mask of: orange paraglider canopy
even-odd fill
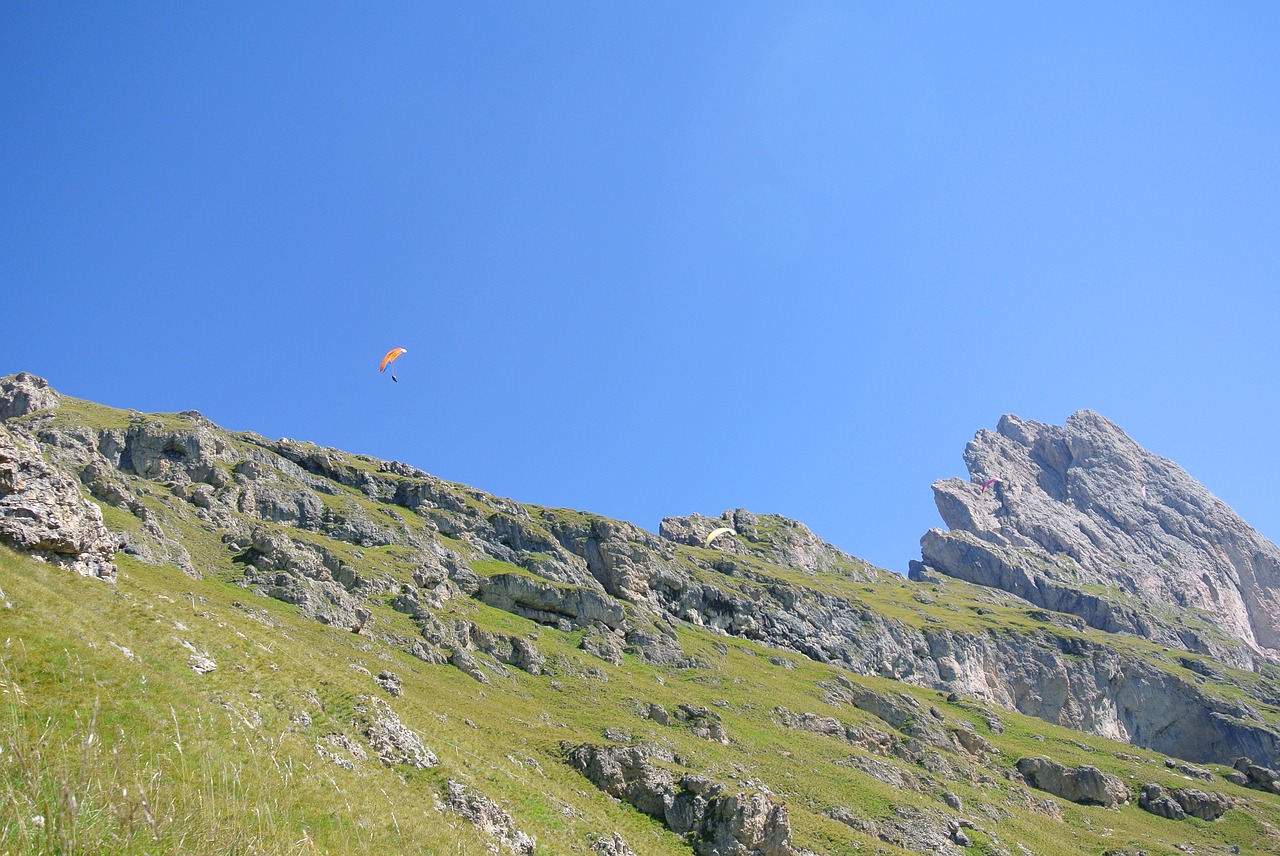
[[[391,350],[381,359],[380,372],[385,370],[387,366],[399,357],[407,352],[405,348],[398,347]]]

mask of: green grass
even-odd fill
[[[526,569],[502,560],[487,558],[475,558],[468,564],[477,575],[484,577],[507,574],[522,576],[537,579],[541,579]]]
[[[0,852],[317,853],[379,847],[407,852],[452,852],[455,839],[482,848],[463,823],[458,829],[432,808],[430,779],[409,786],[398,772],[368,764],[357,776],[322,761],[313,749],[313,729],[297,729],[286,714],[301,705],[296,682],[304,671],[332,675],[314,682],[328,705],[355,686],[328,658],[239,615],[220,590],[205,586],[189,599],[190,579],[121,558],[122,580],[117,590],[6,554],[0,555],[0,580],[13,607],[5,612],[7,641],[0,656],[0,713],[5,751],[0,756]],[[178,636],[215,655],[219,669],[202,677],[188,667]],[[388,803],[381,790],[403,793],[408,787],[417,797]],[[315,641],[312,627],[290,627],[290,631]]]
[[[776,721],[776,707],[834,717],[847,725],[892,732],[889,726],[857,708],[824,702],[822,685],[841,672],[791,655],[794,670],[768,664],[769,648],[680,626],[678,642],[707,668],[659,669],[629,658],[617,668],[577,651],[577,638],[479,604],[471,614],[479,626],[536,638],[549,666],[538,678],[511,669],[482,686],[449,666],[429,666],[372,640],[301,619],[292,608],[219,581],[200,581],[121,557],[121,579],[114,588],[3,552],[0,556],[0,587],[13,606],[4,613],[7,642],[0,655],[5,751],[0,754],[0,795],[5,800],[0,852],[317,853],[395,852],[483,853],[483,842],[469,826],[432,807],[447,778],[459,779],[503,804],[546,853],[585,853],[594,833],[618,829],[637,854],[687,854],[687,848],[656,822],[602,795],[562,762],[560,743],[602,742],[604,728],[626,732],[636,741],[668,747],[702,773],[725,782],[763,782],[789,806],[796,844],[821,853],[900,852],[827,817],[823,812],[840,805],[867,819],[893,817],[893,807],[907,805],[948,814],[940,793],[952,790],[974,814],[1001,806],[1020,790],[1002,774],[1022,754],[1045,754],[1067,763],[1092,763],[1132,783],[1188,784],[1162,766],[1161,757],[999,710],[1006,732],[990,734],[980,705],[949,705],[940,693],[881,679],[856,679],[880,692],[906,693],[943,712],[945,726],[967,720],[1005,753],[984,766],[949,750],[940,753],[951,767],[984,773],[978,780],[941,778],[903,760],[880,757],[833,738],[784,728]],[[1098,853],[1118,840],[1142,841],[1149,853],[1175,852],[1159,842],[1254,843],[1254,852],[1280,852],[1261,830],[1280,824],[1279,801],[1219,781],[1207,786],[1246,798],[1250,805],[1215,824],[1164,821],[1130,806],[1111,811],[1061,804],[1069,819],[1061,824],[1019,808],[987,830],[1003,842],[1021,841],[1035,852]],[[372,679],[350,666],[400,674],[406,693],[390,704],[441,758],[441,767],[425,771],[391,769],[367,760],[348,772],[319,757],[313,746],[331,732],[348,732],[355,697],[379,692]],[[733,742],[726,747],[641,716],[651,702],[673,711],[683,702],[718,712]],[[919,794],[856,773],[856,758],[901,768],[926,787]],[[205,676],[191,670],[183,640],[210,654],[219,667]],[[274,627],[254,620],[233,601],[266,611]],[[301,710],[312,718],[307,727],[290,720]],[[1119,749],[1142,761],[1117,759]]]
[[[117,585],[86,579],[0,551],[0,649],[0,853],[485,853],[486,841],[467,824],[434,806],[451,777],[503,804],[545,854],[586,854],[598,832],[618,830],[638,856],[688,855],[689,847],[657,822],[602,794],[563,762],[563,744],[604,743],[606,731],[671,751],[693,770],[742,791],[763,785],[788,805],[796,846],[824,854],[905,852],[825,816],[838,805],[867,821],[893,820],[896,806],[978,820],[971,853],[1015,851],[1014,841],[1037,853],[1093,854],[1124,846],[1172,856],[1181,842],[1201,849],[1241,843],[1247,852],[1280,853],[1280,800],[1224,781],[1187,783],[1154,754],[995,708],[1004,733],[992,733],[985,706],[971,699],[949,704],[942,693],[878,678],[859,678],[799,656],[676,622],[676,642],[699,668],[651,667],[629,654],[615,667],[578,650],[583,631],[564,633],[464,597],[446,602],[438,617],[533,640],[548,662],[536,677],[476,655],[491,683],[481,684],[451,666],[427,665],[387,643],[417,636],[413,620],[379,601],[369,634],[357,635],[304,619],[295,608],[242,589],[243,570],[215,528],[161,484],[130,478],[128,487],[190,552],[201,579],[120,556]],[[770,551],[787,534],[780,519],[763,515],[753,556],[669,544],[671,562],[692,577],[743,597],[773,586],[804,598],[829,596],[912,630],[1028,635],[1072,644],[1102,640],[1104,635],[1035,619],[1023,602],[954,580],[921,587],[886,573],[864,583],[859,563],[808,574],[777,564]],[[864,710],[828,701],[826,687],[839,675],[883,693],[905,693],[942,714],[942,729],[967,723],[1003,753],[980,761],[950,749],[932,751],[927,767],[778,723],[777,708],[834,717],[845,725],[906,738]],[[1112,810],[1075,806],[1023,788],[1008,777],[1014,761],[1026,754],[1097,766],[1137,788],[1146,781],[1224,791],[1242,802],[1218,823],[1163,821],[1131,805]],[[360,695],[380,695],[441,759],[438,768],[418,771],[365,759],[348,771],[319,756],[315,747],[337,733],[354,740],[353,708]],[[333,514],[365,518],[452,549],[478,574],[535,575],[527,568],[485,557],[466,541],[435,534],[422,516],[333,481],[322,501]],[[245,527],[261,526],[337,556],[363,576],[409,582],[419,556],[410,546],[358,547],[317,532],[240,517]],[[565,509],[525,506],[534,523],[515,514],[513,502],[440,481],[435,486],[481,520],[501,514],[540,538],[551,528],[586,531],[603,518]],[[1105,636],[1105,643],[1234,699],[1274,686],[1280,672],[1226,673],[1222,681],[1202,681],[1149,642]],[[731,744],[706,741],[675,721],[665,727],[645,716],[651,703],[673,712],[683,703],[718,713]],[[58,420],[101,427],[127,427],[136,416],[66,398]],[[296,444],[328,454],[333,465],[393,484],[403,479],[363,457]],[[920,784],[919,792],[879,781],[858,768],[896,770]],[[405,693],[389,699],[371,678],[385,669],[400,675]],[[212,656],[219,668],[202,676],[190,668],[186,644]],[[137,532],[141,522],[125,511],[103,507],[109,527]],[[959,795],[965,808],[959,815],[944,805],[943,792]],[[1035,800],[1058,806],[1061,822],[1037,811]],[[184,416],[147,417],[174,427],[193,424]],[[275,445],[235,434],[231,444]],[[528,552],[521,560],[534,567],[547,556]]]

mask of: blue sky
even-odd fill
[[[796,517],[842,549],[902,572],[926,529],[940,524],[928,485],[964,473],[963,445],[1004,413],[1058,424],[1077,408],[1097,409],[1150,450],[1180,463],[1272,540],[1280,537],[1276,324],[1280,275],[1280,6],[1273,3],[733,3],[7,3],[0,5],[0,374],[32,370],[69,395],[152,412],[195,408],[222,425],[406,461],[441,476],[525,501],[587,509],[656,530],[661,517],[742,507]],[[393,384],[376,366],[390,346],[407,347]]]

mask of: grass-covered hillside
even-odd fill
[[[1192,732],[1266,744],[1280,697],[1270,673],[1239,672],[1131,637],[1115,638],[997,591],[953,581],[913,583],[836,551],[790,520],[744,513],[664,522],[665,537],[585,512],[522,505],[400,465],[293,441],[226,432],[194,413],[144,415],[65,398],[4,422],[0,491],[8,509],[63,508],[70,500],[38,505],[37,475],[61,474],[76,503],[91,503],[117,545],[114,582],[65,571],[47,544],[43,561],[0,548],[0,853],[539,853],[546,854],[1157,853],[1280,852],[1280,800],[1195,746],[1156,752]],[[1069,794],[1018,772],[1019,760],[1038,757],[1104,782],[1121,800]],[[1151,810],[1192,792],[1205,794],[1216,819],[1162,817]],[[1160,715],[1164,735],[1131,732]],[[716,526],[734,530],[706,544]]]
[[[442,805],[451,779],[493,799],[544,853],[588,853],[602,833],[619,833],[635,854],[687,854],[690,848],[660,822],[601,792],[565,762],[566,747],[617,742],[660,747],[661,765],[705,775],[735,790],[765,790],[787,806],[795,847],[819,853],[905,852],[879,835],[908,844],[964,820],[969,853],[1097,853],[1123,847],[1170,854],[1242,844],[1245,852],[1280,852],[1280,799],[1226,782],[1191,780],[1161,756],[899,683],[863,678],[741,641],[684,628],[679,642],[704,665],[697,668],[654,667],[627,655],[617,667],[582,652],[574,636],[477,605],[472,616],[482,626],[534,635],[549,659],[543,675],[491,668],[485,685],[448,665],[433,665],[377,642],[299,617],[292,607],[221,582],[192,580],[173,568],[151,566],[123,557],[114,587],[5,552],[0,557],[4,635],[0,695],[4,741],[0,762],[4,852],[333,853],[483,853],[493,839]],[[1012,762],[1029,754],[1096,766],[1137,788],[1149,781],[1176,788],[1195,784],[1229,794],[1235,806],[1217,821],[1162,819],[1131,804],[1115,808],[1077,805],[1014,782]],[[843,681],[919,702],[918,714],[944,730],[969,729],[992,749],[974,752],[930,746],[903,750],[913,739],[886,721],[839,700]],[[439,761],[432,767],[380,762],[359,729],[356,706],[367,697],[383,699]],[[783,724],[807,713],[829,718],[868,737],[858,741]],[[682,706],[706,709],[727,744],[679,719]],[[387,672],[399,678],[400,695],[391,695],[376,678]],[[666,726],[649,715],[654,704],[668,712]]]

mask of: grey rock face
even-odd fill
[[[710,582],[695,581],[666,558],[657,539],[626,524],[610,525],[596,521],[578,530],[560,521],[550,527],[572,553],[585,555],[593,575],[615,597],[628,600],[652,615],[667,616],[786,649],[857,672],[955,690],[1056,723],[1199,761],[1227,761],[1244,752],[1268,760],[1280,756],[1280,741],[1248,711],[1210,700],[1199,690],[1138,658],[1125,658],[1111,648],[1051,634],[965,633],[911,629],[850,601],[754,576],[752,570],[730,553],[710,570],[752,584],[748,596]],[[593,615],[574,602],[579,598],[618,603],[590,588],[577,589],[517,575],[509,579],[491,578],[481,599],[548,623],[585,623]],[[756,533],[794,531],[778,518],[735,511],[724,519],[668,518],[663,531],[695,540],[713,524],[731,524]],[[661,620],[651,628],[638,627],[625,631],[628,648],[648,663],[684,663],[686,656],[664,633]],[[599,630],[584,637],[583,647],[612,662],[619,662],[618,632],[596,623]],[[830,547],[823,555],[844,555]],[[928,743],[939,739],[932,733],[923,738]]]
[[[639,604],[655,602],[655,593],[650,589],[655,581],[663,579],[670,573],[669,562],[671,552],[669,543],[631,524],[592,516],[585,520],[558,519],[552,511],[544,511],[542,521],[566,551],[582,561],[591,579],[612,597]]]
[[[1158,784],[1149,783],[1144,785],[1138,799],[1139,807],[1158,816],[1174,820],[1181,820],[1189,816],[1211,821],[1219,819],[1231,806],[1230,799],[1223,794],[1215,792],[1211,793],[1193,788],[1167,790]]]
[[[962,634],[940,631],[925,632],[927,656],[920,659],[921,666],[936,665],[936,677],[911,677],[911,681],[947,686],[996,704],[1058,724],[1147,747],[1191,761],[1225,763],[1244,753],[1270,762],[1280,755],[1280,737],[1245,704],[1213,698],[1199,687],[1139,657],[1127,656],[1104,644],[1053,634]]]
[[[477,597],[489,605],[526,617],[541,623],[554,625],[563,619],[579,625],[602,624],[613,629],[622,628],[625,618],[621,604],[600,592],[576,586],[560,585],[533,577],[513,573],[488,576],[480,579]]]
[[[1017,769],[1031,786],[1073,802],[1114,807],[1131,799],[1133,792],[1118,778],[1087,765],[1073,768],[1042,758],[1022,758],[1017,763]]]
[[[369,743],[370,748],[379,759],[387,765],[402,764],[418,769],[436,766],[439,762],[434,753],[424,745],[418,735],[402,723],[386,701],[373,696],[360,696],[352,707],[356,717],[353,723]]]
[[[494,839],[505,849],[523,856],[531,856],[536,850],[536,840],[516,827],[511,815],[491,799],[478,793],[459,782],[449,779],[445,807],[472,823],[482,833]]]
[[[922,541],[923,565],[957,578],[1010,591],[1046,608],[1075,613],[1100,630],[1131,632],[1168,644],[1223,656],[1230,665],[1250,666],[1249,651],[1271,652],[1280,647],[1280,549],[1263,538],[1177,465],[1145,451],[1112,423],[1092,411],[1078,411],[1059,427],[1003,416],[995,432],[981,430],[964,451],[973,482],[947,478],[934,484],[936,504],[950,532],[932,530]],[[1199,610],[1194,621],[1161,621],[1158,607]],[[1235,653],[1214,638],[1213,629],[1241,644]],[[984,492],[980,483],[998,477]]]
[[[0,425],[0,542],[17,550],[88,576],[109,580],[116,579],[114,556],[118,541],[105,528],[100,509],[81,495],[79,485],[63,471],[47,464],[37,444]]]
[[[146,478],[161,480],[176,480],[225,484],[228,479],[214,466],[226,453],[225,443],[217,434],[203,423],[198,422],[192,428],[183,430],[167,430],[153,424],[143,423],[132,426],[126,434],[119,464],[121,469]]]
[[[1280,794],[1280,771],[1257,764],[1250,758],[1245,756],[1236,759],[1233,766],[1239,775],[1237,783],[1247,787],[1272,793]]]
[[[358,632],[368,624],[369,612],[362,604],[364,597],[388,590],[391,584],[386,581],[366,578],[327,549],[259,527],[249,535],[247,548],[236,557],[245,567],[245,582],[267,596],[298,606],[302,612],[324,623]]]
[[[600,789],[660,820],[675,833],[688,836],[698,856],[789,856],[793,853],[789,818],[785,806],[761,792],[730,794],[722,786],[703,776],[691,775],[680,776],[651,762],[649,752],[642,747],[581,745],[569,751],[568,762]]]
[[[602,835],[592,845],[592,852],[600,856],[635,856],[634,852],[619,833],[614,832],[610,835]]]
[[[689,546],[707,547],[706,538],[714,530],[724,527],[734,529],[737,536],[748,535],[754,538],[756,519],[754,515],[750,516],[750,528],[747,532],[737,533],[732,512],[725,511],[720,518],[710,518],[700,514],[694,514],[687,517],[666,517],[660,522],[659,535],[668,540]],[[715,539],[710,549],[742,555],[746,555],[749,549],[740,537],[724,537]]]
[[[25,372],[0,378],[0,421],[19,417],[38,410],[56,407],[59,403],[59,395],[51,389],[45,379]]]

